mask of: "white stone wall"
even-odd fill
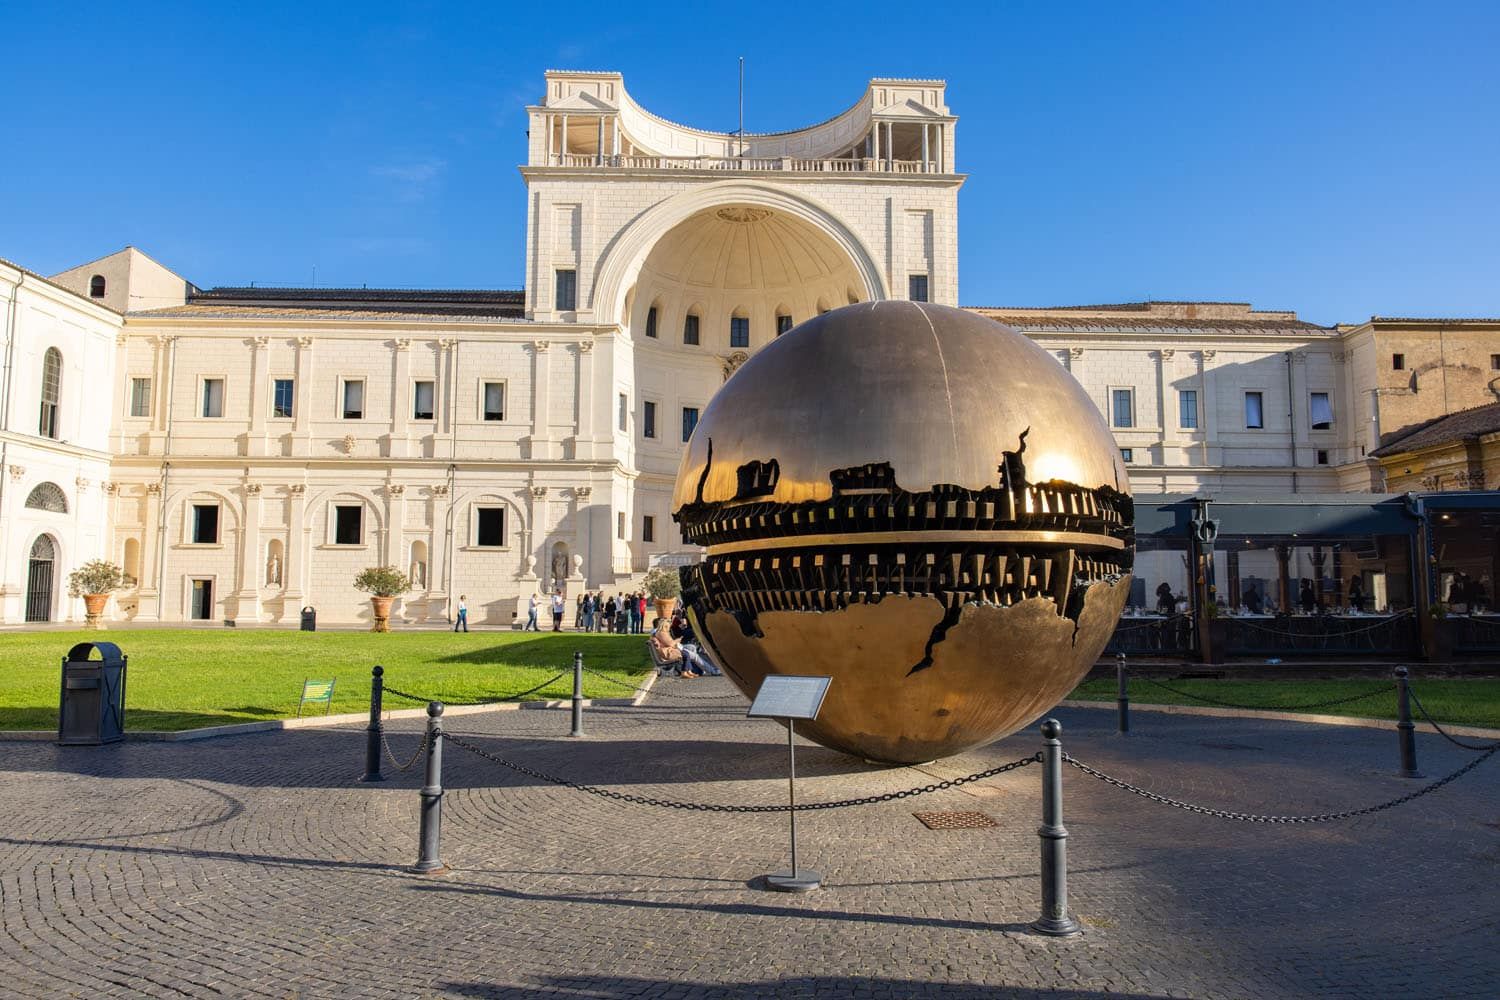
[[[56,551],[48,610],[50,620],[82,620],[82,602],[67,596],[67,575],[84,562],[108,555],[110,451],[109,430],[116,336],[122,321],[117,313],[28,273],[0,263],[0,357],[5,358],[4,377],[0,381],[0,624],[24,621],[30,552],[39,534],[51,537]],[[41,437],[39,427],[43,358],[50,347],[62,355],[56,438]],[[66,514],[27,507],[26,500],[39,485],[55,485],[66,500]]]

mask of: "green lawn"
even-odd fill
[[[127,729],[171,730],[295,716],[303,679],[337,678],[332,713],[368,711],[372,665],[383,665],[386,684],[417,695],[459,701],[506,697],[533,687],[562,671],[566,675],[525,700],[571,697],[573,652],[582,650],[586,666],[633,685],[642,683],[651,665],[642,637],[504,632],[322,632],[161,630],[0,633],[0,730],[53,729],[57,724],[60,660],[76,642],[99,639],[115,642],[129,658],[127,678]],[[590,698],[625,697],[629,690],[585,673],[585,695]],[[386,708],[413,708],[420,704],[386,695]],[[307,711],[322,712],[321,703]]]
[[[1344,680],[1291,679],[1285,680],[1162,680],[1163,684],[1199,697],[1274,710],[1355,695],[1380,685],[1378,677]],[[1500,679],[1423,678],[1414,675],[1411,688],[1440,724],[1500,727]],[[1348,704],[1306,710],[1310,713],[1385,719],[1396,719],[1395,684],[1391,681],[1388,692]],[[1174,694],[1137,677],[1131,681],[1129,694],[1132,704],[1204,705],[1204,702]],[[1112,678],[1086,681],[1071,694],[1072,699],[1115,703],[1116,683]],[[1413,717],[1420,722],[1423,718],[1414,704]]]

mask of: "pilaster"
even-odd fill
[[[239,571],[238,589],[234,621],[238,624],[252,624],[261,621],[260,589],[264,574],[264,561],[261,557],[261,525],[263,518],[262,484],[255,482],[246,482],[243,487],[245,499],[240,536]],[[252,442],[256,438],[252,432]]]

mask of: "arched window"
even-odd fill
[[[100,299],[104,298],[106,293],[106,279],[101,275],[96,275],[91,276],[89,288],[89,293],[91,298]]]
[[[50,482],[42,482],[32,489],[25,502],[25,507],[45,511],[57,513],[67,513],[67,503],[65,494],[58,486]]]
[[[654,303],[648,310],[646,319],[645,336],[652,338],[658,338],[658,308]]]
[[[54,439],[58,437],[58,409],[62,363],[61,353],[55,348],[50,348],[45,352],[42,372],[39,435]]]

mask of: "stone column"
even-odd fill
[[[306,336],[297,338],[297,348],[294,389],[294,408],[293,431],[295,441],[294,452],[303,457],[309,456],[312,451],[312,423],[313,385],[315,374],[314,338]],[[288,575],[286,579],[290,580],[290,558],[288,558]]]
[[[410,339],[398,338],[392,342],[393,351],[392,402],[390,428],[386,444],[387,457],[404,458],[409,456],[409,424],[412,414],[413,398],[406,390],[412,386],[410,378]],[[434,417],[437,418],[436,398],[434,398]]]
[[[244,505],[240,541],[240,565],[236,611],[234,619],[237,625],[260,622],[260,590],[264,579],[265,563],[261,550],[261,528],[263,509],[262,484],[248,481],[244,486],[246,501]]]
[[[550,342],[543,340],[533,341],[532,392],[532,424],[529,442],[529,457],[534,460],[544,460],[553,458],[550,437]]]
[[[434,434],[433,457],[438,457],[437,443],[440,436],[446,435],[450,442],[450,456],[456,453],[456,415],[454,406],[457,390],[457,355],[458,341],[454,338],[440,338],[437,342],[437,372],[434,396]]]
[[[290,502],[289,507],[286,555],[283,569],[284,593],[284,616],[298,615],[304,602],[309,554],[309,535],[311,528],[308,522],[306,507],[305,484],[296,483],[287,487]],[[296,412],[300,414],[303,409],[299,406]]]
[[[162,487],[159,481],[146,483],[143,504],[143,514],[144,526],[142,544],[140,579],[142,584],[138,591],[138,603],[137,619],[161,621],[161,608],[160,593],[156,586],[159,577],[165,583],[165,576],[160,570],[161,548],[160,536],[165,527],[161,522],[161,507]]]
[[[1175,422],[1168,424],[1170,412],[1168,399],[1169,365],[1175,353],[1173,349],[1161,349],[1155,352],[1157,363],[1157,398],[1156,403],[1158,426],[1158,441],[1161,452],[1161,464],[1167,464],[1166,449],[1169,437],[1175,438],[1175,434],[1169,434],[1169,426],[1175,427]]]
[[[451,511],[450,489],[447,483],[440,483],[430,487],[432,536],[429,545],[427,576],[427,616],[429,620],[446,617],[451,570],[452,554],[449,542],[451,535],[439,533],[449,522],[450,515],[456,517],[456,513]],[[453,523],[452,528],[457,531],[457,525]]]
[[[385,512],[386,532],[383,560],[386,565],[393,565],[404,570],[409,569],[409,561],[403,551],[402,539],[405,517],[404,484],[392,483],[386,486],[387,503]]]
[[[116,362],[121,409],[117,415],[117,429],[115,450],[117,454],[126,454],[124,422],[129,416],[132,398],[130,368],[128,361],[128,335],[122,332],[116,335]],[[153,389],[157,380],[153,371]],[[5,551],[0,547],[0,554]]]
[[[261,456],[267,454],[267,412],[269,407],[268,354],[269,337],[259,336],[250,339],[247,343],[251,348],[252,366],[249,403],[249,427],[246,439],[246,455]]]
[[[921,142],[922,172],[926,173],[930,172],[929,165],[929,142],[930,124],[924,122],[921,127]]]
[[[596,562],[592,548],[592,513],[590,509],[592,488],[586,485],[574,487],[572,491],[575,503],[575,517],[576,529],[579,539],[579,551],[584,557],[582,572],[585,590],[591,589],[596,576],[595,569]]]
[[[1219,440],[1219,425],[1215,381],[1212,375],[1212,363],[1217,351],[1205,350],[1197,352],[1197,359],[1199,363],[1198,382],[1202,412],[1201,416],[1202,444],[1201,464],[1209,468],[1222,459],[1223,452]]]
[[[593,340],[589,339],[579,342],[577,359],[578,371],[578,392],[574,455],[575,460],[588,460],[594,458],[593,444],[594,422],[594,369]]]

